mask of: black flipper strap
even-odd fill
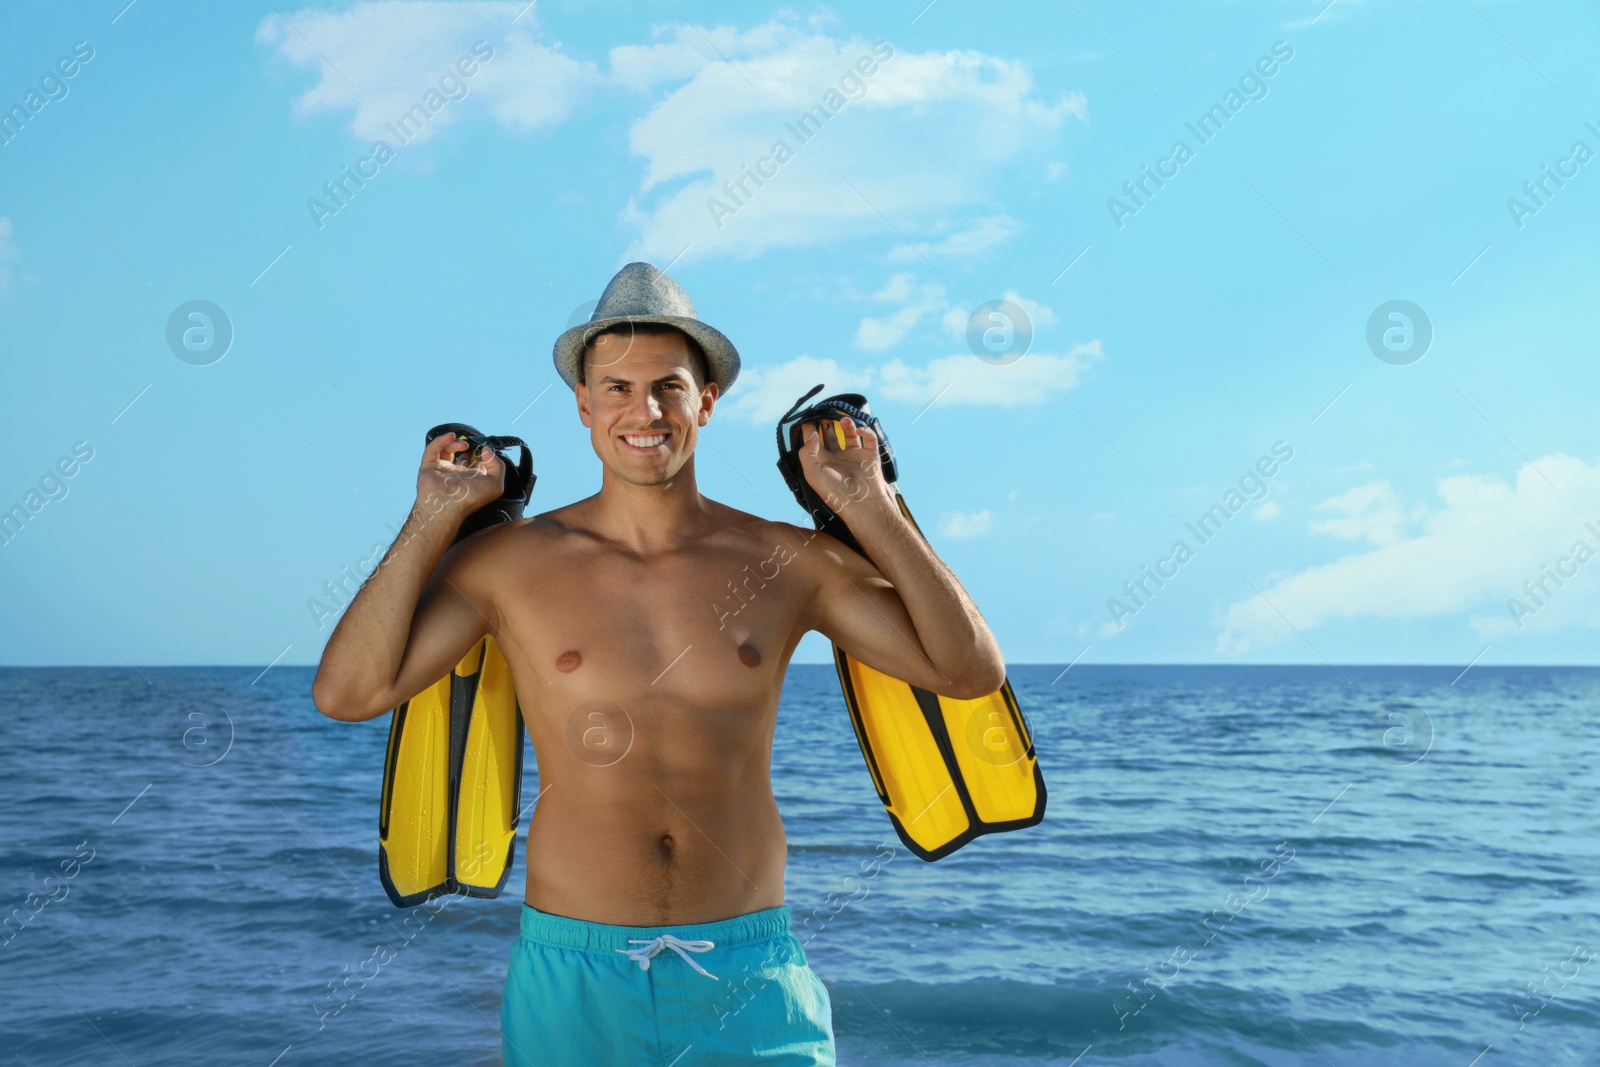
[[[893,451],[879,419],[871,414],[866,398],[860,393],[839,393],[799,410],[804,403],[825,387],[819,383],[800,398],[779,421],[777,429],[778,468],[801,507],[811,516],[816,528],[830,534],[865,557],[866,553],[840,517],[806,481],[798,451],[804,444],[803,425],[808,422],[848,418],[872,431],[878,439],[880,469],[892,489],[897,479],[897,468]]]
[[[531,450],[523,440],[514,436],[486,436],[469,425],[460,423],[445,423],[430,429],[424,439],[429,442],[446,433],[452,433],[472,446],[467,456],[475,456],[479,448],[487,446],[495,452],[503,467],[503,491],[500,497],[467,516],[456,535],[456,542],[491,526],[522,517],[531,496],[536,481]],[[512,448],[521,448],[521,455],[514,465],[506,452]]]

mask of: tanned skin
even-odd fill
[[[540,911],[601,923],[646,926],[711,922],[782,904],[787,843],[770,782],[770,755],[782,679],[801,635],[815,629],[868,666],[941,695],[974,699],[1002,686],[1005,666],[993,636],[963,587],[900,513],[879,468],[875,435],[844,418],[841,450],[832,424],[806,424],[802,462],[805,478],[836,509],[879,567],[826,534],[749,514],[708,499],[696,489],[695,452],[698,433],[711,419],[719,391],[715,382],[697,383],[698,361],[680,332],[664,334],[600,335],[587,353],[586,380],[575,387],[578,414],[605,469],[599,493],[561,508],[491,528],[450,547],[461,520],[502,493],[501,463],[488,450],[470,467],[452,461],[470,446],[448,434],[427,446],[417,478],[418,503],[384,561],[350,605],[326,646],[312,692],[318,708],[331,718],[360,722],[383,714],[444,675],[486,633],[494,635],[509,663],[543,786],[528,829],[526,902]],[[625,435],[666,435],[655,447],[634,447]]]

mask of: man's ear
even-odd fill
[[[587,382],[580,381],[575,384],[575,397],[581,422],[584,427],[592,427],[592,414],[590,408],[590,397]]]
[[[707,425],[710,420],[715,404],[720,392],[719,387],[715,381],[708,381],[701,391],[701,402],[698,414],[697,425],[701,427]]]

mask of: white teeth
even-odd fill
[[[655,447],[665,441],[667,435],[663,434],[647,436],[624,435],[624,439],[633,446],[643,448]]]

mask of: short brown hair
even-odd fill
[[[653,336],[676,332],[685,339],[689,352],[694,358],[697,371],[697,386],[702,387],[711,380],[709,362],[703,348],[697,340],[684,331],[667,323],[651,322],[622,322],[614,324],[596,332],[583,344],[578,371],[578,382],[586,382],[586,372],[587,360],[596,339],[603,335],[612,334],[625,336],[644,335]]]

